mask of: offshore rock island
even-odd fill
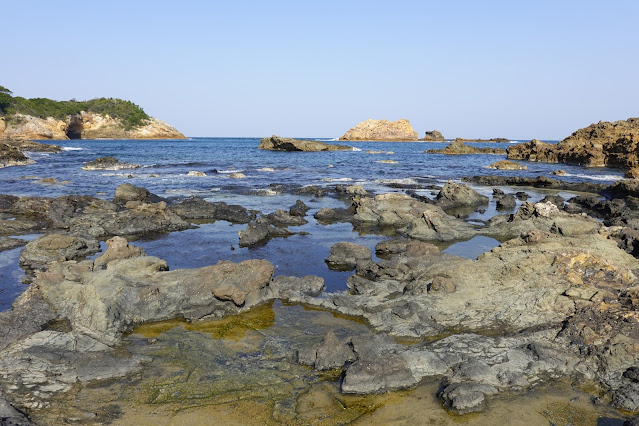
[[[186,137],[175,128],[160,120],[149,116],[138,106],[129,101],[111,98],[103,98],[86,101],[55,101],[43,98],[27,99],[12,96],[9,90],[0,85],[0,139],[66,140],[71,139],[185,139]]]
[[[417,132],[413,130],[408,120],[402,119],[396,121],[378,120],[369,119],[359,123],[354,127],[347,131],[339,140],[346,141],[418,141],[418,136]]]

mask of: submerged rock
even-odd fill
[[[270,239],[278,237],[287,237],[295,234],[294,233],[285,228],[273,225],[267,217],[261,217],[253,221],[249,222],[245,230],[238,232],[239,238],[239,243],[240,247],[248,247],[266,244]]]
[[[117,158],[113,157],[101,157],[97,159],[85,164],[82,168],[84,170],[115,170],[130,169],[139,168],[140,165],[123,162],[120,162]]]
[[[265,150],[288,151],[304,151],[308,152],[329,151],[353,151],[352,147],[340,145],[333,145],[318,141],[302,140],[287,138],[283,138],[274,135],[271,137],[262,139],[258,148]]]

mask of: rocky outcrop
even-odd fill
[[[639,165],[639,118],[631,118],[625,121],[609,122],[600,122],[578,130],[557,144],[546,143],[536,140],[526,143],[515,145],[508,148],[508,159],[514,159],[552,163],[571,163],[591,167],[602,167],[607,166],[629,168]]]
[[[5,126],[0,125],[1,130],[4,126],[4,131],[0,133],[0,138],[34,139],[39,140],[48,139],[55,140],[78,139],[185,139],[184,135],[174,128],[163,121],[153,118],[144,121],[141,126],[129,129],[123,124],[122,120],[113,118],[108,115],[82,112],[83,113],[67,116],[63,121],[50,117],[45,119],[21,114],[15,114],[8,123],[4,118],[0,118],[0,122]]]
[[[284,138],[274,135],[268,138],[263,138],[260,142],[258,149],[280,151],[303,151],[307,152],[330,151],[353,151],[352,147],[341,145],[333,145],[318,141],[291,139],[293,138]]]
[[[139,168],[140,165],[124,162],[120,162],[117,158],[113,157],[101,157],[97,159],[87,163],[81,168],[84,170],[115,170],[130,169]]]
[[[418,141],[418,136],[417,132],[413,130],[408,120],[402,119],[396,121],[378,120],[369,119],[363,122],[359,123],[354,127],[347,131],[345,135],[340,138],[340,140],[349,141]]]
[[[5,139],[0,141],[0,168],[11,166],[18,166],[34,164],[35,162],[24,154],[24,152],[49,152],[56,153],[61,151],[60,147],[56,145],[46,144],[20,139]],[[0,138],[2,138],[2,134],[0,132]]]
[[[129,201],[123,206],[108,201],[87,196],[64,196],[56,198],[32,197],[20,197],[0,195],[0,213],[7,213],[15,216],[15,220],[0,219],[0,235],[16,235],[33,233],[44,230],[58,230],[77,235],[99,238],[117,235],[136,235],[161,232],[168,232],[188,229],[193,227],[168,209],[165,202],[150,203],[139,201]]]
[[[431,142],[445,142],[445,139],[442,133],[436,130],[431,130],[433,131],[426,131],[424,137],[420,139],[420,141]]]
[[[502,160],[494,163],[488,166],[488,168],[502,170],[526,170],[527,166],[519,164],[519,163],[506,160]]]
[[[453,139],[456,141],[468,142],[483,143],[509,143],[510,141],[509,139],[503,138],[480,139],[472,139],[458,138]]]
[[[26,156],[17,148],[5,143],[0,142],[0,168],[8,167],[13,166],[21,166],[25,165],[34,164],[35,162]]]
[[[467,145],[461,140],[454,140],[448,144],[445,148],[441,149],[431,149],[424,152],[427,153],[431,153],[453,155],[478,154],[506,155],[506,150],[502,148],[480,148]]]

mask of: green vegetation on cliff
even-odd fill
[[[114,118],[121,119],[127,130],[140,126],[146,120],[150,118],[142,108],[132,102],[115,98],[98,98],[86,101],[56,101],[45,98],[35,98],[29,99],[11,96],[12,92],[0,85],[0,115],[5,115],[9,122],[16,113],[42,118],[52,117],[56,119],[63,120],[70,115],[78,114],[82,111],[99,114],[108,115]]]

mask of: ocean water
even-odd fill
[[[318,198],[288,194],[272,185],[333,187],[338,184],[359,185],[376,193],[399,192],[411,186],[419,193],[432,197],[445,181],[473,175],[492,174],[511,176],[531,176],[546,175],[559,168],[567,171],[569,175],[555,178],[571,181],[613,182],[623,176],[620,170],[588,168],[567,165],[528,163],[528,171],[498,171],[486,167],[506,157],[497,155],[475,155],[451,156],[423,153],[428,149],[445,147],[446,143],[336,142],[352,146],[354,151],[316,152],[279,152],[258,150],[258,138],[194,138],[187,140],[83,140],[55,141],[64,148],[60,154],[28,153],[37,163],[23,167],[0,168],[0,194],[55,197],[68,194],[85,194],[111,200],[117,186],[126,182],[143,187],[162,197],[177,198],[195,195],[211,201],[222,201],[269,213],[281,208],[287,209],[299,198],[310,206],[309,224],[289,230],[306,234],[270,241],[266,246],[254,248],[238,248],[238,232],[246,227],[222,222],[202,224],[196,230],[141,238],[135,242],[150,254],[166,259],[172,269],[200,267],[222,260],[239,261],[254,258],[265,258],[275,265],[276,275],[316,275],[324,277],[328,291],[345,290],[349,272],[329,271],[324,262],[332,245],[343,240],[366,245],[374,252],[375,244],[389,237],[381,235],[359,235],[350,224],[319,225],[311,216],[322,207],[343,207],[345,202],[328,197]],[[6,310],[25,286],[19,282],[22,275],[18,260],[19,248],[0,254],[0,310]],[[141,168],[116,171],[84,171],[83,164],[103,156],[115,156],[121,161],[139,164]],[[497,240],[479,239],[450,247],[450,253],[473,258],[498,244]],[[497,213],[492,202],[484,213],[473,213],[469,219],[484,220]],[[44,177],[71,182],[66,184],[44,184],[37,181]],[[509,144],[479,143],[475,146],[505,147]],[[189,170],[207,173],[205,177],[188,176]],[[476,187],[480,192],[490,196],[492,188]],[[533,202],[545,195],[529,191]],[[233,179],[231,173],[243,173],[245,178]],[[394,160],[394,164],[381,163],[382,160]],[[385,151],[380,154],[371,154],[366,151]]]

